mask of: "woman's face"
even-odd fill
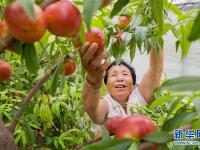
[[[107,89],[110,95],[121,104],[127,102],[128,98],[132,91],[134,86],[132,76],[130,71],[126,66],[122,65],[115,65],[111,67],[108,72]]]

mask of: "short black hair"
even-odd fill
[[[134,86],[136,83],[136,76],[135,69],[127,63],[125,61],[121,60],[120,61],[117,65],[116,61],[113,61],[106,70],[106,73],[104,77],[104,83],[107,84],[108,74],[108,72],[113,66],[118,65],[123,65],[127,67],[130,71],[132,76],[133,84]]]

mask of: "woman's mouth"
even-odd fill
[[[126,85],[122,84],[119,84],[114,87],[116,88],[126,88]]]

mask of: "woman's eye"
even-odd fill
[[[124,73],[124,75],[129,75],[126,73]]]
[[[116,74],[111,74],[111,77],[116,76]]]

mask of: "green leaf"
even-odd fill
[[[181,102],[184,97],[182,94],[181,96],[179,96],[175,99],[171,101],[169,102],[171,102],[169,106],[168,111],[169,113],[166,115],[169,116],[172,114],[181,107],[182,107],[182,106]]]
[[[200,38],[200,26],[199,28],[200,20],[200,11],[194,21],[190,34],[188,39],[191,41],[198,40],[196,39]]]
[[[82,148],[81,150],[126,150],[132,143],[132,141],[131,140],[123,139],[125,140],[112,139],[114,140],[106,141],[101,141],[95,144],[89,145]]]
[[[91,25],[91,22],[92,18],[95,13],[100,7],[102,3],[102,1],[100,0],[86,0],[84,1],[83,10],[83,18],[86,23],[87,28],[90,32]]]
[[[34,7],[33,7],[35,2],[33,1],[35,0],[17,0],[17,2],[19,2],[22,7],[23,7],[25,11],[32,21],[35,21],[35,16]]]
[[[86,43],[85,33],[83,25],[82,24],[80,31],[79,30],[79,35],[84,46],[85,41]]]
[[[135,56],[136,48],[136,44],[135,37],[132,37],[131,41],[130,42],[130,58],[131,62],[132,62]]]
[[[141,24],[142,20],[140,16],[138,15],[136,15],[134,14],[131,21],[129,26],[131,27],[129,27],[131,31],[132,30],[134,29]]]
[[[37,73],[37,72],[39,68],[39,62],[37,56],[36,50],[34,46],[34,44],[25,44],[25,46],[23,50],[23,55],[25,59],[26,66],[29,72],[34,74]]]
[[[166,81],[161,85],[161,89],[165,90],[180,91],[191,91],[200,89],[200,77],[194,76],[187,76],[183,77],[179,77],[171,79]]]
[[[162,34],[164,35],[164,34],[168,33],[169,29],[170,31],[172,27],[172,25],[168,23],[164,23],[163,28]]]
[[[194,19],[194,14],[196,14],[200,11],[196,9],[192,9],[190,10],[186,13],[183,15],[179,15],[178,18],[178,22],[185,21],[186,21],[186,19],[190,20],[188,19]]]
[[[149,53],[152,47],[150,42],[149,39],[145,39],[144,42],[144,47],[147,51]]]
[[[137,28],[136,26],[135,33],[135,37],[137,44],[138,48],[141,50],[142,43],[146,37],[148,29],[146,26],[138,26]]]
[[[58,86],[57,85],[59,78],[60,73],[62,69],[64,62],[64,58],[62,58],[55,71],[52,77],[50,85],[49,91],[53,96],[54,94],[55,93]]]
[[[179,16],[182,15],[182,11],[175,5],[170,3],[168,6],[169,6],[169,10],[170,8],[175,14]]]
[[[25,131],[24,129],[26,137],[28,144],[34,144],[35,142],[35,136],[32,129],[29,124],[27,120],[28,119],[24,119],[24,127]]]
[[[153,109],[155,107],[160,106],[167,102],[168,101],[172,98],[170,94],[167,94],[167,95],[155,100],[156,101],[153,101],[149,107],[151,109]]]
[[[65,76],[62,76],[61,79],[60,83],[60,87],[59,92],[62,93],[63,93],[63,91],[65,84]]]
[[[81,75],[84,79],[86,72],[86,71],[84,67],[81,67]]]
[[[22,142],[24,146],[28,143],[27,142],[25,131],[22,131]]]
[[[124,8],[129,2],[129,0],[118,0],[114,6],[114,7],[111,12],[110,17],[113,17],[114,16],[122,10],[122,8]]]
[[[200,98],[197,98],[193,99],[193,101],[197,114],[200,115]]]
[[[62,148],[63,149],[65,149],[66,148],[64,142],[63,143],[62,139],[59,139],[58,141]]]
[[[55,138],[54,143],[55,147],[58,149],[58,142]]]
[[[60,104],[62,103],[58,102],[54,102],[52,105],[51,109],[53,113],[54,113],[57,118],[59,118],[61,116],[60,113]]]
[[[102,141],[109,141],[110,139],[109,133],[105,131],[102,133]]]
[[[162,33],[163,25],[163,13],[164,7],[163,0],[150,0],[150,1],[152,16],[155,20],[158,25],[159,29],[159,32]]]
[[[144,140],[153,142],[158,143],[165,143],[170,141],[170,137],[167,132],[160,131],[156,131],[152,133],[147,135],[143,138]]]
[[[190,112],[187,112],[183,111],[177,114],[172,118],[166,121],[162,127],[162,130],[167,131],[171,131],[175,129],[176,128],[180,127],[181,123],[182,123],[184,118],[188,116],[186,115],[190,115]]]
[[[160,46],[163,50],[164,42],[164,41],[162,37],[158,39],[158,45],[159,43],[158,49],[158,53],[160,49]]]
[[[176,43],[176,52],[177,52],[180,44],[179,40],[177,40]]]
[[[182,124],[185,125],[189,124],[195,120],[196,120],[197,113],[196,112],[192,112],[186,116],[185,117],[183,120]]]
[[[189,43],[191,42],[187,40],[189,34],[188,30],[189,31],[191,27],[190,28],[191,24],[190,21],[186,26],[182,26],[182,24],[179,29],[180,36],[179,40],[180,44],[180,46],[182,49],[182,54],[181,59],[184,59],[187,55],[189,51],[191,43]]]
[[[15,142],[17,145],[20,139],[21,139],[22,135],[20,132],[16,137],[15,135]]]
[[[138,145],[136,143],[132,143],[128,150],[138,150]]]
[[[170,149],[173,150],[186,150],[185,147],[187,146],[183,145],[172,145],[174,146]]]
[[[126,49],[126,48],[130,42],[131,38],[132,38],[132,34],[128,32],[124,32],[121,36],[122,40],[122,44],[125,49]]]
[[[198,120],[191,123],[192,127],[192,129],[199,129],[200,125],[200,119],[198,119]]]

